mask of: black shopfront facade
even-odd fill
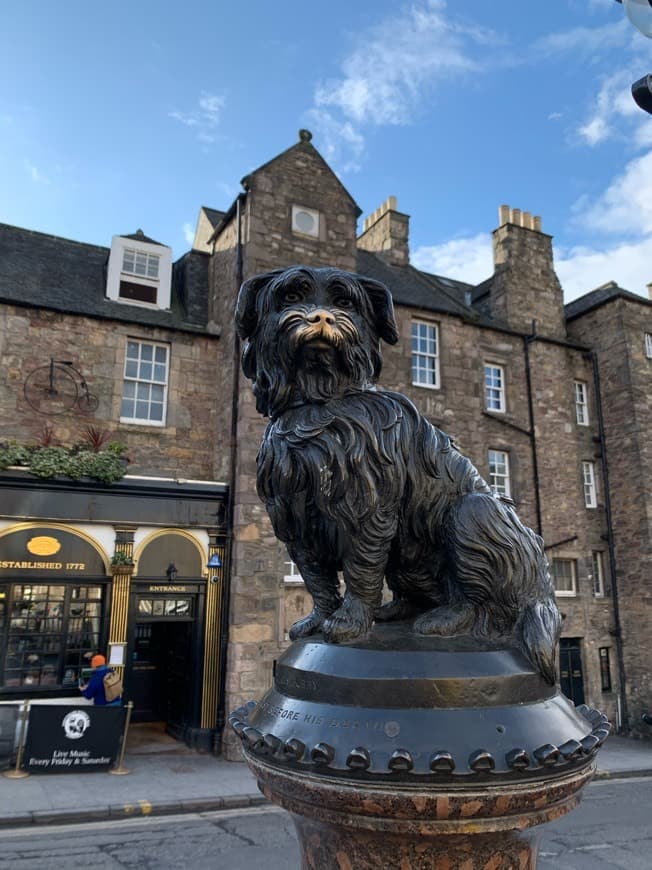
[[[228,487],[218,483],[182,483],[158,479],[125,479],[108,487],[90,482],[42,481],[22,472],[0,472],[0,701],[79,698],[78,683],[87,676],[91,657],[99,652],[124,675],[125,701],[133,701],[133,721],[164,722],[168,733],[202,749],[219,751],[224,718],[223,697],[228,601],[227,577],[228,557],[226,518]]]

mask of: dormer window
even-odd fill
[[[117,236],[113,238],[109,262],[107,286],[107,296],[115,301],[138,305],[153,306],[157,308],[170,308],[171,270],[171,249],[147,237],[140,229],[137,233],[129,236]]]

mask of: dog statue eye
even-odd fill
[[[295,303],[300,301],[302,297],[300,292],[293,290],[288,290],[283,293],[282,299],[283,303]]]
[[[344,309],[349,309],[353,307],[353,300],[349,297],[340,296],[334,299],[334,306]]]

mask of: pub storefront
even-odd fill
[[[124,701],[133,701],[133,721],[164,723],[168,733],[201,749],[218,752],[224,719],[222,692],[227,623],[225,486],[218,484],[175,485],[172,481],[120,482],[111,486],[38,481],[38,489],[20,473],[12,478],[5,472],[0,477],[2,512],[0,519],[0,702],[43,699],[79,701],[79,682],[86,682],[92,657],[99,652],[124,676]],[[47,507],[42,516],[7,516],[7,508],[20,504]],[[61,516],[63,506],[71,516]]]

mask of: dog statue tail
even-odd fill
[[[543,600],[531,601],[526,604],[515,627],[515,632],[520,645],[528,660],[532,662],[548,683],[554,685],[556,681],[556,647],[561,625],[561,618],[554,600]]]

